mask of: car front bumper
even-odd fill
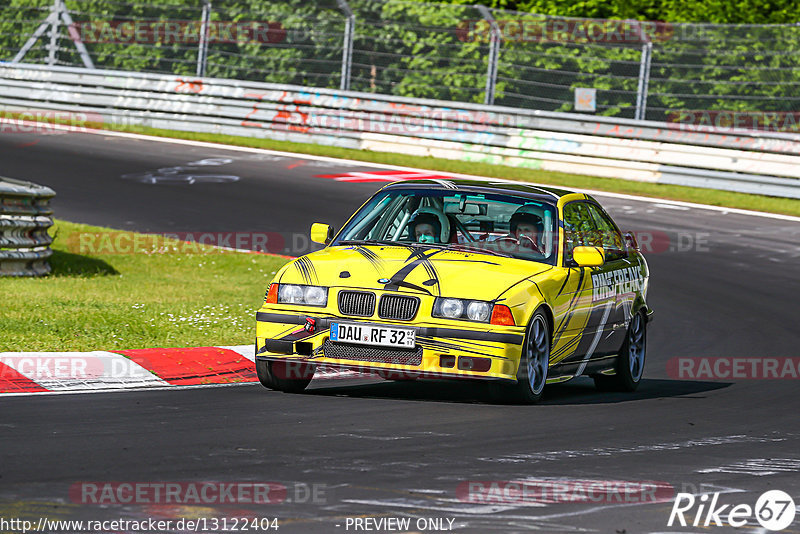
[[[257,313],[256,360],[287,361],[314,364],[381,374],[382,376],[478,379],[515,381],[524,339],[524,328],[466,323],[464,327],[431,323],[414,323],[365,319],[279,310],[262,310]],[[339,322],[412,328],[416,330],[416,345],[414,349],[401,349],[334,342],[330,340],[330,326],[332,322]]]

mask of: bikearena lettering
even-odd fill
[[[592,275],[593,291],[592,301],[594,302],[614,297],[619,294],[641,291],[642,287],[642,279],[637,267],[627,267],[622,269],[606,272],[597,273]]]

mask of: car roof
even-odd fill
[[[383,190],[396,190],[424,188],[457,191],[503,194],[528,197],[555,203],[563,196],[576,193],[575,191],[546,186],[538,186],[526,183],[499,179],[493,180],[460,178],[456,179],[433,178],[429,179],[418,179],[395,182],[384,187]]]

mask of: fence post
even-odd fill
[[[94,69],[95,67],[88,51],[81,37],[81,31],[75,24],[64,3],[61,4],[62,10],[60,15],[77,49],[86,68]]]
[[[340,90],[346,91],[350,89],[351,73],[353,46],[355,26],[355,17],[353,12],[346,0],[337,0],[337,4],[345,15],[345,25],[343,41],[343,49],[341,73]]]
[[[76,26],[62,0],[54,0],[51,12],[45,20],[40,24],[11,61],[11,63],[18,63],[22,61],[27,53],[34,46],[38,39],[44,35],[49,27],[51,31],[50,40],[48,47],[49,52],[48,63],[51,66],[56,60],[58,27],[57,26],[59,17],[66,27],[68,32],[76,47],[86,68],[94,69],[95,67],[88,51],[81,38],[81,28]]]
[[[473,6],[480,12],[482,17],[489,23],[491,30],[490,47],[487,70],[485,92],[484,104],[493,106],[495,97],[497,70],[497,65],[499,57],[499,50],[501,39],[499,27],[491,13],[487,7],[482,5]]]
[[[645,120],[648,90],[652,52],[652,43],[647,41],[642,47],[638,84],[635,117],[636,120]]]
[[[63,0],[55,0],[52,9],[54,15],[51,20],[50,33],[50,38],[48,46],[48,65],[51,66],[55,65],[57,59],[58,37],[60,23],[60,19],[59,15],[62,10],[62,4]]]
[[[44,35],[48,28],[50,28],[54,19],[58,16],[56,11],[54,9],[44,21],[40,24],[11,61],[11,63],[20,63],[27,53],[36,43],[39,38]]]
[[[196,73],[197,77],[204,77],[206,72],[208,47],[208,39],[210,18],[211,6],[211,0],[203,0],[203,3],[201,19],[201,26],[199,40]]]

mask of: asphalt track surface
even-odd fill
[[[450,518],[455,532],[765,532],[753,519],[745,528],[667,526],[673,499],[655,503],[610,497],[598,501],[477,503],[463,499],[458,488],[468,481],[661,481],[675,492],[721,491],[720,504],[753,504],[764,490],[781,488],[800,502],[800,393],[798,380],[677,380],[666,372],[670,358],[707,356],[761,358],[799,356],[800,223],[643,201],[599,197],[622,227],[667,237],[647,258],[651,269],[650,301],[657,318],[650,326],[645,378],[635,394],[598,393],[586,379],[547,388],[544,402],[535,406],[502,406],[489,403],[483,390],[461,382],[314,381],[307,394],[293,395],[269,391],[257,385],[170,391],[5,397],[0,408],[0,517],[64,519],[278,517],[281,532],[357,532],[347,518]],[[0,135],[0,174],[46,184],[57,190],[56,216],[73,221],[141,231],[268,231],[305,233],[313,220],[338,226],[381,183],[342,183],[314,176],[373,168],[289,157],[86,134],[61,135]],[[78,481],[115,482],[277,482],[288,487],[288,501],[265,505],[90,505],[70,499],[69,489]],[[213,157],[232,161],[191,171],[240,177],[236,182],[172,185],[144,183],[122,175],[153,175],[154,169],[181,167]],[[317,499],[306,498],[305,488],[317,485]],[[786,532],[800,532],[799,516]]]

